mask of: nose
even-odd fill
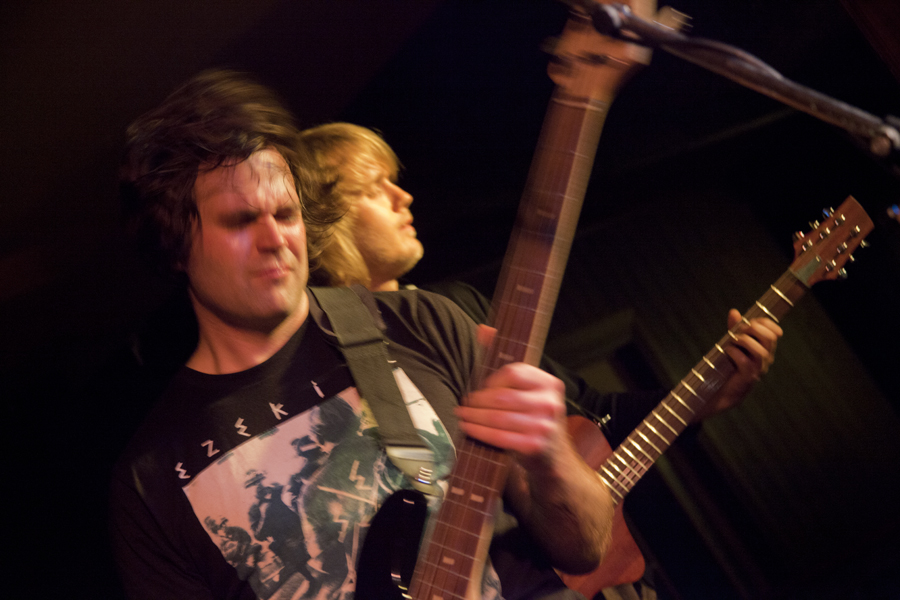
[[[266,215],[261,217],[257,224],[257,245],[260,250],[276,250],[284,246],[286,242],[280,225],[273,215]]]
[[[389,189],[393,202],[395,211],[399,211],[408,208],[413,201],[413,196],[396,184],[392,182],[388,182]]]

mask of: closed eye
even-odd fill
[[[221,220],[222,224],[227,228],[232,229],[240,229],[246,227],[255,222],[259,214],[258,212],[245,211],[247,212],[240,212],[224,215]]]
[[[300,210],[296,207],[286,207],[277,211],[275,215],[275,219],[280,222],[287,223],[291,223],[297,221],[301,216]]]

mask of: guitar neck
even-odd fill
[[[490,373],[511,362],[538,363],[542,352],[606,113],[606,104],[567,96],[557,89],[550,104],[506,256],[492,307],[492,325],[498,329],[495,338],[472,382],[477,390]],[[473,590],[480,585],[483,567],[492,531],[493,513],[506,481],[511,458],[504,452],[471,439],[465,439],[460,445],[446,496],[438,513],[430,539],[419,559],[410,589],[411,597],[418,599],[479,597]]]
[[[606,104],[567,96],[558,89],[551,103],[517,217],[514,232],[509,244],[492,306],[492,323],[497,333],[476,385],[492,371],[509,362],[524,362],[535,365],[539,363],[583,201],[606,111]]]
[[[714,346],[619,446],[602,466],[599,474],[610,490],[616,503],[621,502],[625,496],[719,390],[733,373],[736,368],[723,350],[732,343],[733,332],[729,331]],[[778,323],[809,289],[788,269],[744,315],[745,320],[766,316]]]

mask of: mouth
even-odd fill
[[[255,275],[260,278],[273,280],[276,279],[280,279],[284,277],[289,273],[289,269],[282,265],[276,265],[261,269],[256,271]]]

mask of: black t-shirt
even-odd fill
[[[352,598],[355,581],[355,564],[370,520],[388,494],[411,485],[383,453],[368,406],[359,399],[343,357],[311,317],[286,345],[265,362],[243,372],[210,376],[184,367],[175,376],[115,467],[111,493],[111,534],[127,593],[134,598]],[[436,456],[436,478],[445,477],[452,462],[452,439],[458,434],[453,409],[465,391],[477,357],[473,323],[453,304],[425,291],[374,294],[386,328],[389,355],[396,363],[395,375],[417,431]],[[542,589],[562,587],[546,564],[537,578]],[[485,598],[496,597],[496,573],[489,567],[484,584]],[[522,597],[514,582],[509,582],[513,597]],[[522,574],[533,570],[522,556]]]

